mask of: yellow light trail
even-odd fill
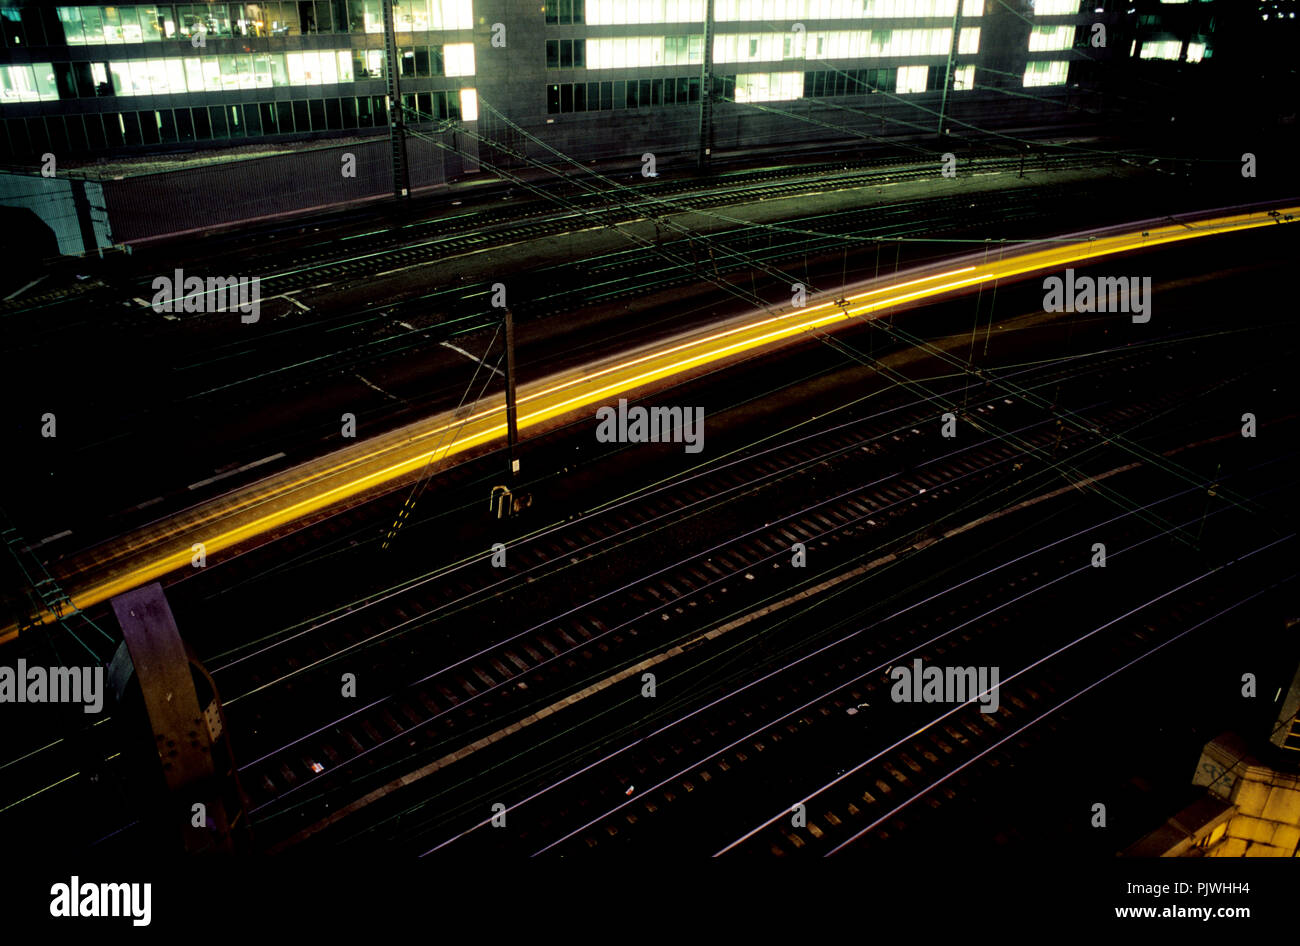
[[[161,520],[59,565],[59,577],[76,608],[83,609],[190,565],[193,544],[201,542],[208,556],[269,533],[326,509],[359,500],[435,463],[505,439],[503,394],[489,406],[459,418],[451,411],[293,468]],[[1202,237],[1276,225],[1282,221],[1265,210],[1126,231],[1045,246],[1036,243],[993,262],[960,261],[958,266],[845,296],[846,309],[831,301],[770,315],[732,320],[728,325],[626,353],[521,387],[518,396],[520,431],[537,427],[607,400],[720,362],[892,307],[937,297],[992,280],[1005,280],[1125,252]],[[15,625],[0,631],[0,644],[17,636]],[[1300,214],[1300,206],[1275,208],[1284,217]],[[36,620],[49,624],[61,616],[47,610]]]

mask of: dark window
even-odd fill
[[[558,23],[558,0],[548,0],[545,9],[545,23],[554,25]]]
[[[42,154],[51,150],[47,128],[42,118],[27,118],[27,130],[30,140],[32,152],[36,154]]]
[[[547,86],[547,110],[548,114],[556,114],[560,112],[560,93],[558,85],[553,84]]]
[[[560,43],[560,68],[572,68],[574,64],[573,61],[573,40],[562,40]]]
[[[60,99],[73,99],[77,98],[76,80],[71,63],[63,62],[56,62],[51,64],[55,75],[55,80]]]
[[[25,122],[21,119],[10,119],[6,123],[14,153],[20,155],[32,154],[32,148],[29,134]]]
[[[267,103],[259,104],[261,124],[264,134],[275,134],[279,132],[277,125],[275,110],[275,103]]]
[[[369,97],[361,97],[356,100],[359,127],[364,128],[369,128],[374,126],[374,118],[371,100]],[[303,131],[304,125],[300,123],[298,129]]]
[[[436,116],[435,107],[432,93],[427,92],[417,93],[417,109],[421,116],[420,120],[424,121],[428,121],[430,116]]]
[[[92,76],[90,62],[77,62],[72,64],[76,81],[77,93],[80,97],[96,97],[97,91]]]
[[[382,96],[372,96],[371,98],[376,127],[387,126],[389,122],[388,112],[386,98]]]
[[[225,110],[222,106],[212,106],[208,109],[214,139],[224,139],[229,137],[228,122]]]
[[[57,154],[67,153],[70,149],[69,137],[66,130],[64,121],[61,116],[47,116],[46,120],[51,148]]]
[[[652,104],[657,105],[664,104],[663,89],[663,79],[654,79],[652,82]]]
[[[347,0],[347,26],[346,30],[340,28],[338,32],[364,33],[364,6],[362,0]]]
[[[613,109],[622,109],[629,106],[626,80],[616,80],[612,82]],[[634,107],[634,102],[630,104]]]
[[[358,126],[357,103],[355,98],[351,97],[346,97],[341,100],[341,105],[343,125],[344,129],[356,129]]]
[[[171,109],[162,109],[155,112],[161,143],[175,143],[178,139],[173,113]]]
[[[572,0],[573,12],[573,17],[572,22],[578,24],[583,24],[585,21],[585,0]]]
[[[545,45],[546,47],[546,64],[547,68],[559,68],[560,45],[560,41],[556,40],[547,40]]]
[[[160,144],[161,139],[159,134],[160,122],[158,114],[154,111],[141,111],[137,113],[139,118],[141,139],[144,145]]]
[[[246,133],[246,127],[238,105],[232,105],[227,108],[229,136],[233,139],[245,137]]]
[[[574,84],[573,97],[574,112],[581,112],[586,111],[586,86],[582,83]]]
[[[327,127],[332,130],[341,130],[343,126],[341,110],[339,99],[335,98],[326,99],[326,107]]]
[[[585,68],[585,40],[578,39],[573,41],[573,63],[576,68]]]
[[[636,92],[638,84],[636,79],[630,79],[627,84],[627,94],[624,98],[627,104],[626,108],[636,108]]]
[[[587,92],[586,94],[588,110],[594,111],[601,109],[600,89],[601,83],[597,82],[589,82],[587,85]]]
[[[192,110],[192,117],[196,139],[201,141],[211,139],[212,133],[208,110],[202,107],[197,107]]]
[[[189,142],[194,140],[194,131],[190,108],[178,108],[173,110],[176,124],[176,128],[178,140],[182,142]]]
[[[652,80],[648,79],[644,79],[640,80],[640,88],[638,98],[638,107],[646,107],[651,104],[651,94]]]
[[[430,70],[430,48],[426,46],[415,47],[415,53],[416,75],[420,77],[427,77],[431,75]]]
[[[116,112],[111,112],[104,116],[104,136],[108,141],[108,147],[113,148],[120,148],[126,146],[126,116]],[[139,137],[138,130],[135,137]],[[135,113],[130,113],[133,118]]]
[[[83,116],[89,151],[96,152],[104,150],[108,145],[101,116],[96,113]],[[106,117],[115,123],[116,117],[111,115]]]
[[[285,134],[292,133],[295,129],[295,125],[293,113],[292,103],[288,101],[281,101],[276,103],[277,117],[277,126],[281,134]]]
[[[302,133],[309,132],[311,128],[308,105],[307,100],[297,100],[292,103],[294,115],[294,120],[297,132]]]
[[[573,86],[569,83],[561,85],[561,113],[568,113],[573,111]]]
[[[36,7],[28,5],[21,8],[22,25],[26,33],[26,46],[45,46],[47,43],[41,23],[40,13]]]
[[[315,4],[316,32],[322,33],[341,32],[347,32],[343,25],[346,21],[346,8],[342,0],[337,0],[333,3],[328,0],[318,0]]]
[[[559,0],[559,22],[562,24],[569,24],[573,22],[573,0]]]
[[[311,119],[311,127],[313,131],[320,131],[326,128],[324,100],[314,99],[308,102]]]
[[[64,117],[64,121],[68,127],[68,146],[78,155],[83,155],[90,150],[86,142],[86,126],[79,114],[70,114]]]
[[[250,103],[242,106],[242,116],[245,129],[245,135],[249,137],[256,137],[262,135],[262,129],[258,105],[254,103]]]
[[[416,63],[414,49],[398,49],[399,60],[401,64],[400,73],[401,77],[413,77],[416,73]]]
[[[600,108],[603,110],[611,110],[613,107],[613,83],[610,81],[602,81],[600,84]]]
[[[21,14],[18,9],[4,8],[0,13],[0,24],[2,24],[6,43],[10,48],[24,48],[28,45],[23,34],[21,23]]]
[[[430,47],[430,51],[432,56],[431,69],[431,75],[436,76],[441,76],[445,75],[445,67],[443,46],[439,45]]]

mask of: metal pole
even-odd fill
[[[396,48],[392,0],[382,0],[382,9],[385,49],[385,63],[393,186],[394,196],[400,199],[409,196],[409,179],[405,151],[405,132],[399,80],[400,62]]]
[[[508,435],[508,452],[510,464],[510,474],[512,483],[519,470],[519,461],[516,457],[517,431],[515,352],[513,319],[511,310],[508,306],[505,311],[506,357],[506,381],[507,385],[506,404]]]
[[[940,107],[937,133],[941,138],[944,133],[944,120],[946,112],[946,104],[955,60],[959,46],[960,24],[961,9],[963,0],[957,0],[953,18],[952,35],[946,69]]]
[[[704,42],[700,97],[699,137],[697,161],[698,168],[702,170],[706,168],[711,153],[712,123],[711,112],[712,108],[713,64],[712,52],[714,23],[714,0],[705,0]]]

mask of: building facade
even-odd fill
[[[550,147],[582,161],[642,154],[693,157],[702,151],[788,146],[1016,128],[1074,120],[1103,105],[1098,94],[1107,64],[1119,58],[1163,56],[1191,62],[1211,55],[1212,41],[1202,29],[1191,41],[1139,40],[1138,17],[1127,2],[1066,0],[539,0],[391,0],[393,63],[387,62],[384,0],[297,0],[293,2],[68,6],[37,0],[1,0],[4,48],[0,53],[0,161],[17,168],[47,154],[97,157],[351,135],[385,135],[396,116],[418,133],[458,122],[499,161],[547,159]],[[386,79],[394,69],[402,109],[390,108]]]

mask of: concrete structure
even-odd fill
[[[1069,103],[1066,88],[1092,65],[1128,56],[1137,19],[1122,5],[1060,0],[745,0],[551,0],[547,5],[511,0],[396,0],[392,6],[397,77],[407,117],[417,128],[458,120],[514,151],[531,134],[580,159],[689,150],[699,142],[701,100],[713,95],[713,131],[718,149],[937,132],[940,118],[992,127],[1062,119]],[[391,122],[381,0],[70,6],[39,0],[2,0],[5,47],[0,53],[0,159],[23,165],[52,152],[57,158],[212,147],[280,138],[300,139],[387,128]],[[712,81],[704,88],[704,34],[711,34]],[[1108,39],[1096,45],[1093,23],[1105,24]]]

